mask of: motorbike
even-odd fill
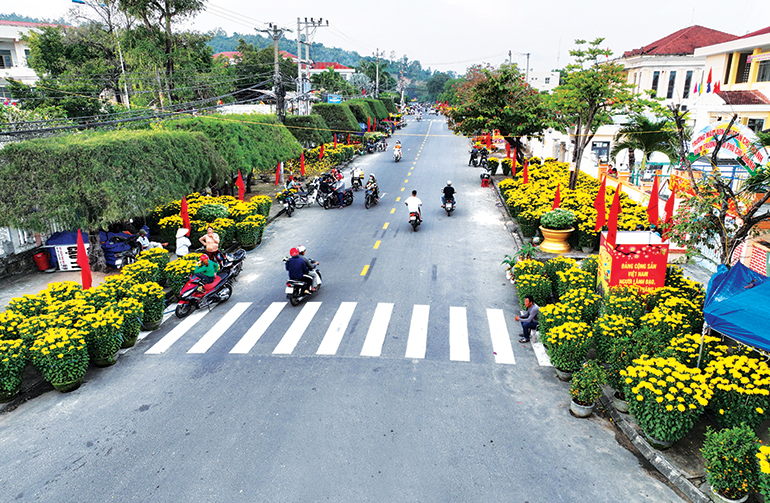
[[[387,149],[387,142],[384,138],[377,143],[377,150],[380,152],[385,152]]]
[[[296,203],[294,193],[290,193],[285,196],[283,203],[284,210],[289,218],[292,216],[293,211],[295,211],[297,206]]]
[[[233,274],[234,270],[230,268],[227,269],[223,268],[215,277],[214,282],[207,284],[202,284],[198,276],[192,275],[188,281],[182,288],[179,295],[180,299],[175,309],[175,313],[178,318],[184,318],[190,314],[196,309],[203,308],[228,300],[231,296],[233,291],[232,282],[235,278]]]
[[[329,209],[338,205],[339,203],[339,198],[337,192],[332,191],[325,194],[322,205],[325,209]],[[354,197],[352,189],[346,189],[343,193],[343,201],[345,206],[349,206],[353,204]]]
[[[315,292],[310,291],[306,291],[307,285],[303,280],[295,280],[289,279],[286,283],[286,289],[285,287],[286,296],[293,307],[298,305],[307,298],[319,291],[322,285],[322,276],[320,270],[314,269],[318,276],[319,282]]]
[[[376,143],[374,142],[368,141],[365,148],[366,149],[366,153],[368,153],[370,154],[375,152],[377,147]]]
[[[374,189],[368,188],[370,189],[366,189],[365,196],[365,208],[368,209],[372,206],[378,203],[378,201],[374,194]]]
[[[416,232],[421,222],[419,216],[418,212],[410,212],[409,222],[415,232]]]
[[[141,244],[138,242],[139,234],[134,235],[118,236],[112,236],[111,241],[115,243],[124,243],[130,247],[126,250],[122,251],[116,253],[115,266],[116,269],[121,269],[126,265],[136,262],[138,255],[142,252]]]
[[[416,121],[420,121],[422,120],[422,116],[421,115],[417,115],[416,117]]]
[[[471,156],[468,164],[469,166],[473,165],[473,167],[478,167],[479,160],[478,156],[478,152],[471,151],[469,152]]]
[[[454,198],[455,197],[448,199],[446,199],[444,206],[445,211],[446,209],[447,215],[447,216],[451,216],[451,213],[455,210],[456,206],[456,202]]]
[[[484,171],[480,174],[480,178],[482,181],[491,179],[492,170],[491,169],[488,165],[484,167]]]
[[[351,186],[352,190],[357,191],[362,189],[362,182],[363,176],[357,178],[354,174],[351,179]]]
[[[402,157],[402,155],[400,149],[396,149],[398,150],[395,150],[393,156],[396,163],[400,161]]]
[[[486,169],[488,166],[488,161],[487,159],[488,155],[488,151],[484,148],[480,151],[479,158],[479,166]]]

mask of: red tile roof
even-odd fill
[[[721,98],[729,105],[766,105],[770,104],[770,100],[761,92],[756,90],[748,90],[744,91],[721,91],[716,94]]]
[[[0,20],[0,25],[14,26],[25,27],[59,27],[57,26],[71,27],[68,25],[60,25],[58,24],[44,23],[26,22],[20,21]]]
[[[212,59],[216,59],[218,57],[225,57],[229,59],[232,59],[239,58],[243,55],[238,51],[224,51],[226,52],[221,52],[214,54],[213,53]]]
[[[766,28],[761,29],[738,38],[743,39],[747,38],[764,34],[770,33],[770,27],[766,27]]]
[[[625,52],[622,57],[630,57],[644,55],[680,55],[693,54],[696,48],[708,46],[731,41],[739,37],[730,34],[696,25],[682,29],[650,44],[640,48]]]
[[[293,54],[289,52],[284,50],[280,50],[279,53],[280,54],[285,58],[290,59],[297,59],[297,57]]]
[[[334,62],[317,62],[313,64],[313,69],[325,69],[329,68],[334,69],[353,69],[347,66]]]

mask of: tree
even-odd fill
[[[641,114],[633,114],[630,122],[619,129],[615,136],[615,140],[610,153],[611,158],[615,159],[622,150],[629,150],[629,166],[633,172],[635,150],[641,150],[643,154],[641,172],[644,172],[646,162],[654,152],[660,152],[667,156],[672,164],[678,159],[675,145],[676,141],[676,134],[670,119],[664,118],[657,120],[652,120]]]
[[[324,72],[312,75],[310,79],[314,89],[316,89],[335,94],[342,94],[348,96],[360,94],[353,86],[346,81],[342,75],[330,68],[327,68]]]
[[[583,40],[576,40],[579,49],[569,51],[576,61],[566,67],[567,72],[566,77],[554,91],[548,101],[553,114],[558,120],[558,129],[565,133],[568,129],[574,130],[575,146],[573,153],[574,170],[571,174],[569,188],[575,190],[583,154],[600,126],[612,123],[612,114],[626,111],[637,102],[636,96],[631,93],[632,86],[626,83],[622,64],[607,60],[613,53],[608,49],[600,49],[604,38],[598,38],[588,44],[585,50],[579,47],[587,42]],[[638,103],[637,107],[643,107],[644,103]]]
[[[426,83],[427,93],[426,99],[429,101],[436,101],[439,95],[443,92],[445,83],[451,79],[448,74],[441,72],[437,72],[429,78]]]
[[[496,70],[489,67],[473,66],[466,74],[464,83],[456,87],[456,105],[447,113],[453,122],[453,130],[467,135],[471,135],[482,130],[499,130],[513,149],[517,147],[519,155],[523,157],[521,137],[532,135],[540,132],[549,125],[549,112],[539,92],[527,84],[516,67],[507,66]]]
[[[261,50],[241,38],[236,49],[240,54],[234,67],[235,73],[235,87],[240,90],[237,96],[239,100],[248,100],[260,97],[262,93],[256,92],[255,89],[263,90],[272,89],[274,73],[274,50],[272,45]],[[282,83],[297,78],[298,74],[297,65],[290,59],[279,54],[279,71],[282,77]]]

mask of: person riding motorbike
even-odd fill
[[[451,201],[454,205],[455,201],[454,195],[456,191],[452,185],[451,180],[447,180],[446,184],[447,184],[444,188],[442,192],[442,209],[446,206],[447,201]]]
[[[474,145],[470,153],[471,156],[468,165],[470,166],[473,162],[478,156],[479,152],[478,148]]]
[[[361,185],[363,184],[364,174],[364,170],[359,166],[358,166],[353,169],[351,177],[351,185],[354,185],[356,179],[357,180],[358,180]]]
[[[337,174],[337,181],[335,185],[335,191],[337,194],[339,199],[340,209],[344,208],[344,201],[345,183],[342,174]]]
[[[286,262],[285,268],[289,273],[289,279],[295,281],[303,281],[305,284],[305,290],[308,294],[312,283],[312,278],[308,275],[309,271],[309,267],[306,263],[304,258],[300,256],[298,248],[291,248],[290,253],[290,258]]]
[[[305,256],[306,248],[303,244],[297,247],[299,254],[303,259],[307,265],[309,270],[308,274],[312,279],[311,291],[315,291],[322,282],[319,277],[317,272],[315,270],[319,263]]]
[[[394,157],[402,157],[402,148],[400,140],[397,140],[394,146]]]
[[[219,269],[217,262],[213,260],[209,260],[209,256],[205,254],[200,254],[200,264],[194,269],[193,276],[198,278],[201,284],[198,288],[199,291],[204,291],[204,287],[203,285],[212,283]]]
[[[420,222],[422,222],[421,211],[422,202],[417,196],[417,191],[413,190],[410,197],[405,200],[405,205],[407,205],[409,213],[417,213]]]
[[[373,190],[373,194],[378,203],[379,201],[379,194],[377,181],[373,172],[370,176],[368,181],[365,187],[367,190],[371,189]]]

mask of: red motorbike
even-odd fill
[[[214,304],[227,301],[232,296],[233,290],[232,284],[242,269],[242,263],[245,257],[245,251],[239,250],[232,254],[224,255],[222,268],[215,276],[213,282],[206,284],[202,283],[198,276],[192,274],[188,281],[182,288],[179,295],[180,299],[174,312],[178,318],[183,318],[192,313],[195,309],[208,307]]]

